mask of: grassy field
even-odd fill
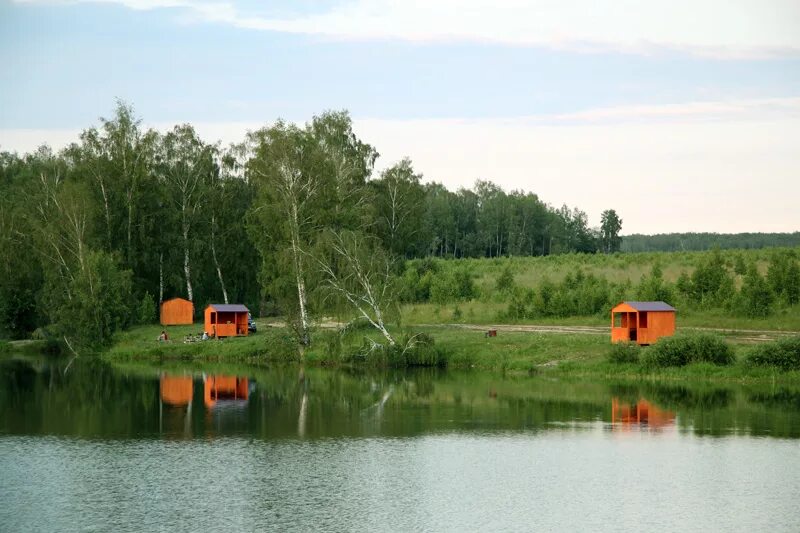
[[[771,369],[753,368],[738,364],[727,367],[699,364],[678,368],[647,370],[635,365],[612,364],[607,362],[610,345],[608,335],[500,331],[497,337],[486,337],[483,331],[453,326],[435,326],[414,327],[414,332],[427,333],[435,339],[435,345],[445,353],[447,368],[518,374],[541,374],[557,376],[683,380],[731,380],[741,382],[767,382],[800,383],[800,372],[781,373]],[[169,332],[174,341],[164,343],[157,340],[162,326],[146,326],[134,328],[120,335],[117,342],[101,356],[116,363],[163,363],[171,361],[201,361],[205,363],[250,364],[269,364],[301,361],[290,334],[283,328],[260,323],[258,333],[245,337],[187,343],[182,342],[183,335],[196,331],[197,326],[170,327]],[[319,330],[314,333],[312,346],[303,353],[303,362],[313,366],[351,366],[342,354],[332,354],[328,348],[330,340],[337,335],[336,330]],[[353,335],[344,343],[344,355],[359,350],[365,338],[380,339],[368,329]],[[751,347],[734,337],[727,338],[740,361]]]
[[[678,309],[678,327],[736,328],[741,329],[800,331],[800,304],[789,306],[782,299],[774,298],[769,316],[762,318],[747,317],[735,299],[712,307],[702,305],[689,299],[677,289],[676,284],[681,274],[692,275],[699,265],[709,261],[715,251],[699,252],[659,252],[616,254],[570,254],[539,257],[524,257],[484,259],[432,260],[438,277],[458,269],[469,271],[476,291],[469,299],[432,300],[410,299],[400,307],[404,325],[429,324],[470,323],[476,324],[519,323],[582,325],[603,326],[609,322],[608,310],[621,299],[637,299],[638,287],[644,277],[649,276],[655,264],[660,267],[666,287],[672,296],[669,302]],[[512,273],[514,291],[539,290],[545,281],[556,284],[580,272],[585,276],[592,276],[610,283],[606,304],[580,316],[550,316],[545,312],[536,313],[532,318],[509,318],[510,291],[498,289],[498,281],[505,272]],[[744,275],[737,273],[736,265],[756,264],[762,275],[766,273],[772,259],[778,254],[800,255],[800,248],[788,249],[728,250],[721,252],[726,271],[737,291],[743,286]]]
[[[429,303],[406,304],[401,307],[404,325],[480,324],[487,325],[505,323],[521,324],[606,326],[610,325],[610,314],[583,316],[561,317],[544,317],[511,321],[501,314],[508,307],[506,303],[484,302],[479,299],[447,305],[441,305]],[[765,318],[750,318],[739,316],[733,316],[727,311],[720,309],[703,310],[677,307],[677,328],[705,328],[786,331],[800,331],[800,306],[776,310],[773,315]]]

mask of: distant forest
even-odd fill
[[[757,249],[769,247],[791,247],[800,246],[800,231],[791,233],[742,233],[730,234],[708,233],[676,233],[651,235],[633,234],[622,237],[621,252],[684,251],[702,251],[714,248],[727,249]]]

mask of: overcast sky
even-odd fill
[[[438,181],[453,189],[487,178],[507,188],[533,191],[549,204],[576,206],[586,211],[595,226],[603,209],[614,208],[623,217],[623,233],[779,231],[800,231],[800,2],[796,0],[547,1],[497,0],[296,0],[235,2],[190,0],[0,0],[0,150],[30,151],[45,141],[58,149],[113,110],[115,97],[133,104],[146,125],[164,129],[177,122],[192,122],[209,141],[239,142],[246,131],[281,118],[301,122],[326,109],[349,109],[358,134],[380,151],[379,169],[407,155],[427,181]]]

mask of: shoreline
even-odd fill
[[[485,326],[454,324],[413,326],[414,333],[425,333],[435,338],[435,348],[443,354],[441,364],[401,365],[411,367],[436,366],[449,369],[524,376],[532,375],[586,379],[621,379],[639,381],[674,381],[750,383],[800,384],[800,371],[784,371],[771,367],[753,367],[743,363],[743,358],[751,347],[764,341],[788,337],[790,333],[783,331],[758,330],[760,337],[754,340],[752,331],[725,330],[725,339],[735,350],[736,362],[729,366],[718,366],[706,363],[694,363],[683,367],[649,368],[637,363],[609,363],[607,358],[611,345],[609,336],[587,327],[587,332],[518,329],[532,326],[500,325],[498,337],[484,338]],[[359,330],[342,339],[333,328],[321,328],[314,332],[314,342],[301,359],[291,334],[286,328],[273,325],[259,324],[259,332],[245,337],[187,343],[176,340],[165,343],[155,340],[162,326],[141,326],[121,333],[115,344],[97,355],[110,363],[138,362],[159,365],[170,362],[204,363],[219,363],[226,362],[251,365],[289,364],[348,369],[378,369],[399,367],[382,360],[369,360],[369,356],[356,356],[366,339],[378,339],[371,330]],[[196,326],[170,326],[169,333],[173,339],[182,339],[185,332],[196,330]]]

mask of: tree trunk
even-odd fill
[[[193,291],[191,283],[190,260],[189,256],[188,233],[188,229],[185,225],[183,230],[184,250],[184,272],[185,276],[188,299],[189,301],[193,301]]]
[[[108,198],[106,189],[103,180],[99,178],[99,182],[104,204],[104,210],[106,226],[106,230],[107,246],[109,251],[113,250],[112,243],[111,231],[110,212]]]
[[[163,302],[164,292],[164,287],[163,264],[163,251],[159,255],[159,304]]]
[[[229,303],[228,296],[225,285],[219,262],[217,256],[215,242],[215,216],[212,215],[211,228],[211,243],[212,255],[221,289],[223,294],[224,303],[227,304]]]
[[[133,209],[132,194],[132,190],[129,190],[128,195],[128,209],[127,232],[127,255],[128,265],[132,267],[132,223]]]
[[[299,317],[300,323],[300,341],[301,345],[306,346],[310,345],[309,328],[309,321],[307,307],[307,300],[300,245],[299,226],[299,220],[296,201],[293,201],[291,208],[292,224],[292,230],[291,242],[293,258],[298,295]]]

